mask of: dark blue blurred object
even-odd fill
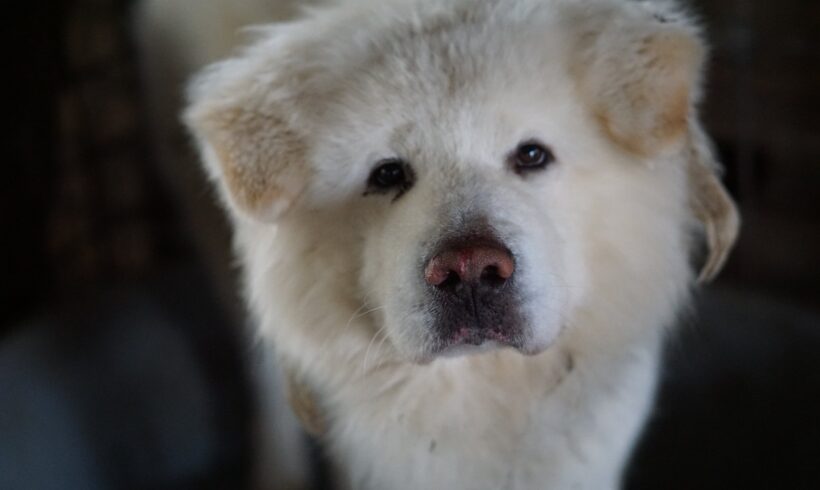
[[[20,328],[17,334],[0,345],[0,488],[20,490],[230,488],[247,488],[249,466],[250,402],[242,356],[247,353],[231,330],[225,326],[214,303],[203,289],[204,279],[186,270],[146,286],[106,293],[92,302],[79,304]]]

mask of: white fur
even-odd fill
[[[618,59],[618,41],[665,29],[697,37],[697,31],[673,4],[614,0],[360,1],[314,11],[300,20],[260,30],[258,40],[238,56],[207,69],[194,84],[187,119],[234,221],[237,254],[242,262],[249,304],[264,336],[271,338],[279,356],[303,377],[316,394],[330,427],[323,441],[345,483],[356,489],[609,489],[619,487],[622,468],[651,405],[663,332],[685,301],[692,276],[687,257],[693,220],[689,204],[686,160],[682,139],[643,159],[616,148],[589,115],[569,68],[577,54],[576,34],[595,23],[608,25],[602,59]],[[527,339],[523,352],[501,349],[441,359],[431,351],[430,313],[425,304],[418,272],[434,241],[472,215],[484,217],[517,254]],[[247,163],[276,170],[272,182],[286,191],[264,211],[244,209],[228,185],[208,124],[212,115],[238,108],[265,121],[273,115],[292,130],[246,150]],[[362,195],[374,162],[396,155],[409,161],[417,175],[415,186],[394,202],[390,196]],[[522,178],[509,170],[505,157],[519,142],[536,137],[551,146],[558,160],[545,171]],[[304,162],[267,162],[261,152],[280,138],[300,137],[308,144]],[[607,66],[595,83],[618,83],[619,67]],[[630,77],[644,66],[624,58]]]

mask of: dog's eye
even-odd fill
[[[395,159],[381,161],[373,170],[368,180],[368,193],[381,193],[396,189],[401,193],[409,189],[412,185],[412,171],[404,161]]]
[[[511,158],[511,162],[516,172],[521,173],[545,168],[549,164],[556,160],[550,149],[540,143],[531,141],[520,144],[516,149]]]

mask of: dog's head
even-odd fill
[[[194,84],[186,120],[198,140],[208,171],[220,187],[239,231],[255,301],[301,300],[319,283],[332,283],[336,296],[311,299],[346,304],[350,319],[357,318],[356,307],[375,311],[358,322],[380,329],[403,356],[418,361],[479,348],[508,345],[530,355],[546,349],[564,328],[582,328],[588,323],[623,325],[668,321],[690,281],[688,254],[693,217],[704,223],[712,253],[703,274],[711,277],[720,267],[736,234],[737,220],[733,205],[715,176],[716,168],[694,112],[704,51],[695,28],[673,11],[658,12],[640,2],[493,1],[423,3],[326,11],[310,19],[264,32],[262,39],[239,56],[208,69]],[[294,275],[309,276],[300,286],[290,280]]]

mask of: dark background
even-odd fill
[[[223,236],[225,226],[214,213],[197,225],[149,146],[149,128],[128,17],[132,2],[119,0],[49,0],[4,15],[5,75],[2,200],[0,221],[0,489],[245,488],[249,482],[254,395],[248,381],[249,346],[225,270],[201,244],[204,235]],[[671,342],[657,411],[631,465],[627,488],[820,488],[820,162],[820,3],[813,1],[698,0],[693,7],[703,18],[713,49],[703,116],[726,165],[726,184],[739,203],[745,224],[736,251],[719,281],[701,293],[695,313],[686,317]],[[195,181],[199,200],[211,197],[204,182]]]

